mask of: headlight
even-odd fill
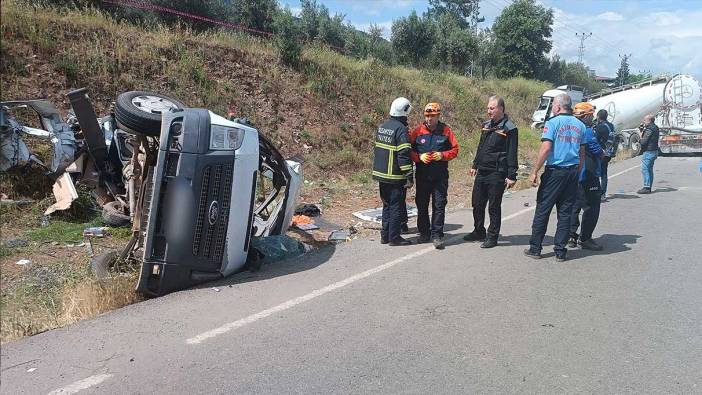
[[[210,141],[209,148],[212,150],[236,150],[242,146],[244,135],[244,130],[217,125],[212,125],[211,128]]]

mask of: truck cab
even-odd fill
[[[584,93],[584,88],[574,85],[563,85],[553,89],[545,91],[540,98],[540,101],[538,106],[532,117],[532,128],[541,128],[547,119],[551,118],[552,112],[552,104],[555,97],[561,94],[566,94],[571,97],[573,104],[583,101]]]

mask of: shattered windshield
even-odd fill
[[[545,97],[541,97],[539,106],[538,107],[537,111],[547,110],[551,101],[552,98],[551,97],[547,97],[543,96]]]

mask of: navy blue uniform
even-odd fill
[[[565,258],[567,251],[566,245],[569,235],[570,221],[577,194],[579,155],[580,145],[584,144],[585,130],[585,125],[571,114],[560,114],[549,119],[545,124],[541,141],[551,141],[553,145],[546,163],[546,168],[541,177],[541,181],[537,193],[537,204],[532,225],[532,234],[530,240],[530,252],[537,254],[541,254],[543,239],[546,232],[550,214],[555,204],[557,211],[557,228],[554,240],[554,250],[557,256]]]

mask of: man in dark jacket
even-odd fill
[[[517,155],[518,147],[518,130],[516,126],[504,112],[505,108],[503,97],[494,96],[489,99],[487,108],[489,119],[482,124],[482,130],[475,158],[470,172],[471,176],[476,176],[473,186],[472,197],[474,224],[474,230],[465,236],[463,240],[470,241],[484,240],[480,248],[491,248],[497,245],[501,224],[501,203],[505,188],[511,188],[516,182],[518,163]],[[490,224],[486,233],[485,224],[485,207],[489,203]]]
[[[412,148],[411,156],[416,165],[416,178],[417,186],[415,199],[418,213],[417,225],[420,235],[419,239],[420,243],[427,242],[431,239],[436,249],[443,249],[445,209],[447,203],[449,171],[447,163],[458,155],[459,147],[454,135],[449,126],[440,121],[441,109],[439,103],[428,103],[424,110],[425,121],[411,132],[410,141]],[[431,222],[429,216],[429,203],[431,199],[432,207]]]
[[[654,163],[658,155],[659,143],[659,128],[654,124],[655,118],[653,115],[649,114],[644,117],[642,125],[640,127],[642,134],[640,142],[642,154],[642,162],[641,166],[643,178],[643,188],[637,191],[638,194],[647,194],[651,193],[654,175]]]
[[[601,162],[600,177],[601,199],[602,202],[606,201],[606,193],[608,182],[608,164],[616,152],[615,139],[615,132],[614,125],[607,120],[608,116],[608,112],[602,109],[597,112],[597,120],[594,129],[597,140],[604,153],[604,156]]]
[[[580,102],[574,108],[573,115],[577,118],[586,126],[585,135],[585,156],[578,177],[577,198],[571,214],[569,247],[575,248],[579,243],[582,249],[599,251],[603,248],[591,238],[599,218],[601,200],[600,181],[601,161],[604,154],[592,128],[594,109],[593,105],[587,102]],[[581,234],[576,233],[581,225],[580,215],[582,209],[582,221]]]
[[[380,125],[375,136],[374,159],[372,177],[379,182],[380,197],[383,203],[382,218],[381,243],[396,246],[408,245],[412,242],[401,237],[401,228],[406,212],[404,201],[406,194],[405,188],[411,188],[413,183],[412,176],[412,162],[410,156],[411,146],[408,139],[408,124],[407,117],[412,108],[409,100],[403,97],[399,97],[392,102],[390,110],[390,118]],[[401,210],[405,210],[404,216]]]

